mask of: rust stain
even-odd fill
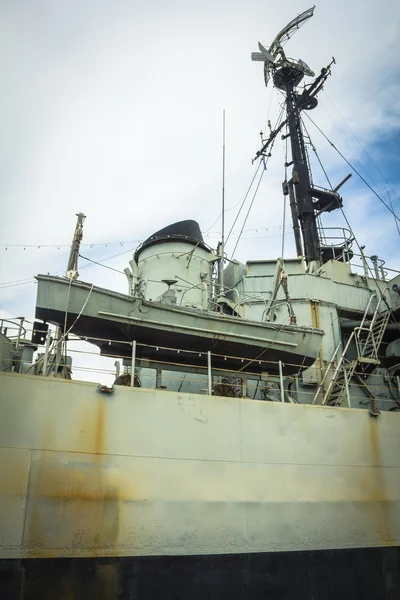
[[[107,428],[108,410],[107,399],[98,395],[93,403],[83,408],[81,412],[77,416],[77,422],[75,432],[75,440],[71,434],[70,438],[72,440],[72,448],[74,452],[92,453],[99,456],[107,453]]]
[[[65,439],[72,440],[64,452],[52,451],[52,426],[45,427],[43,431],[44,446],[50,450],[41,453],[32,461],[23,544],[26,556],[35,556],[40,549],[40,556],[59,556],[67,550],[68,556],[75,551],[83,552],[87,556],[97,556],[99,549],[114,548],[118,541],[120,513],[120,500],[132,499],[131,486],[122,482],[119,467],[106,456],[107,418],[107,407],[105,398],[97,397],[83,415],[78,413],[70,426]]]
[[[312,327],[319,329],[321,325],[320,320],[320,308],[319,303],[314,301],[310,301]],[[323,349],[323,342],[322,344],[316,360],[316,364],[320,374],[321,381],[325,373],[325,362],[323,356],[322,347]]]
[[[96,555],[99,548],[113,547],[117,543],[119,528],[120,497],[119,472],[117,468],[99,462],[97,456],[90,462],[61,460],[55,455],[37,459],[32,467],[29,503],[24,540],[26,547],[35,555],[35,549],[45,550],[45,556],[53,556],[63,549],[72,550],[76,549],[85,550],[85,555]]]
[[[2,448],[0,454],[0,497],[5,496],[18,496],[22,497],[26,495],[29,475],[30,454],[29,450]]]
[[[310,304],[311,310],[312,326],[315,328],[320,328],[319,304],[317,302],[311,301]]]
[[[380,434],[380,425],[379,418],[369,417],[369,437],[372,461],[375,468],[367,470],[370,472],[373,497],[371,504],[379,538],[382,545],[388,546],[392,546],[396,544],[396,538],[391,524],[390,503],[386,493],[382,470],[382,454]]]
[[[105,444],[106,422],[106,406],[104,398],[100,397],[97,404],[96,426],[95,435],[95,439],[94,450],[95,454],[103,454],[105,450]]]

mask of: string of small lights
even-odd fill
[[[3,250],[16,249],[30,250],[53,249],[61,250],[70,248],[72,244],[33,244],[29,243],[27,244],[0,244],[0,246]],[[106,242],[86,243],[81,244],[81,247],[90,248],[96,248],[114,246],[119,246],[124,247],[125,245],[138,244],[143,243],[143,239],[139,240]],[[244,229],[242,233],[249,232],[267,232],[271,230],[282,230],[282,225],[275,226],[271,226],[263,228]],[[211,231],[204,234],[204,237],[217,237],[221,235],[221,231]],[[240,230],[232,231],[232,235],[239,234]],[[292,229],[289,226],[284,229]]]

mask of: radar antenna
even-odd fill
[[[314,73],[304,61],[288,58],[283,50],[283,46],[305,22],[313,16],[314,6],[299,15],[291,21],[278,33],[268,50],[259,42],[258,45],[260,52],[256,52],[252,53],[251,57],[253,61],[260,61],[264,62],[264,70],[265,84],[268,85],[270,74],[285,64],[291,64],[304,74],[310,76],[314,76]]]
[[[314,6],[292,20],[278,34],[267,50],[261,43],[258,43],[260,52],[251,53],[252,61],[264,61],[264,76],[266,86],[271,76],[274,85],[284,93],[286,101],[286,118],[276,130],[272,131],[260,150],[256,155],[256,159],[267,155],[266,151],[282,128],[287,125],[288,135],[281,138],[290,137],[292,160],[286,166],[293,165],[292,178],[283,185],[284,195],[291,195],[291,202],[294,231],[298,231],[298,222],[300,222],[304,246],[305,259],[312,270],[312,262],[316,268],[327,256],[320,244],[317,223],[317,216],[326,211],[330,211],[342,207],[342,200],[336,190],[325,190],[313,187],[300,116],[301,110],[311,110],[317,106],[317,96],[331,72],[330,68],[335,60],[321,70],[319,75],[299,93],[295,89],[305,76],[313,77],[314,73],[304,61],[287,57],[282,47],[300,27],[314,15]],[[299,253],[301,246],[300,239],[295,235],[296,246]]]

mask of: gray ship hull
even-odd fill
[[[1,582],[7,598],[97,598],[251,598],[399,598],[400,494],[400,413],[383,413],[375,419],[363,410],[297,405],[117,387],[112,395],[103,395],[95,384],[23,375],[0,373],[0,440],[0,548]]]

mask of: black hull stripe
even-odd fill
[[[6,600],[232,600],[400,600],[400,547],[379,548],[223,555],[87,558],[41,559],[0,559],[0,599]]]

